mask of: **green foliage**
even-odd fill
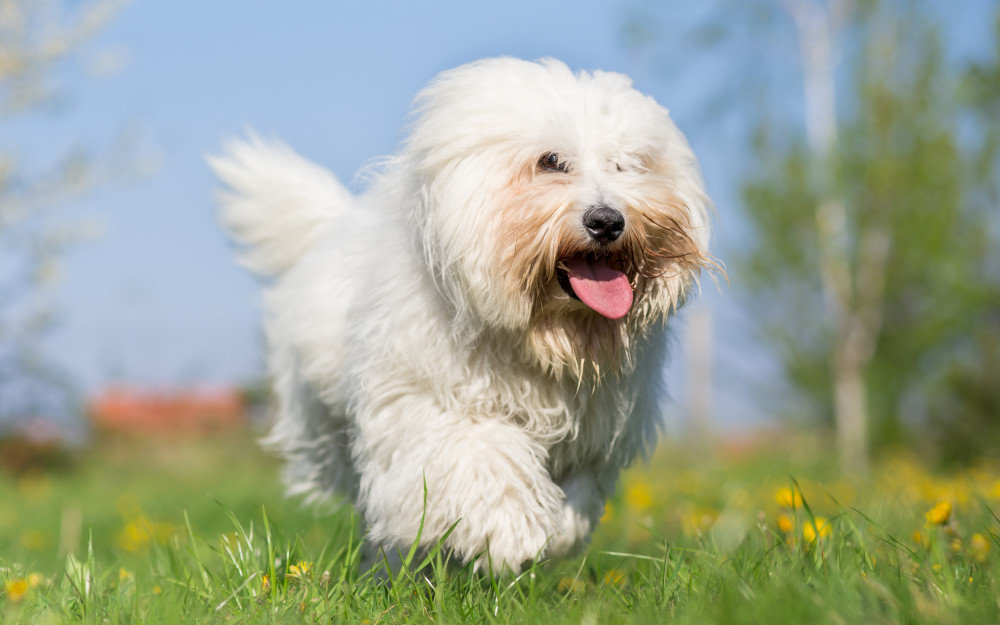
[[[981,173],[996,169],[996,160],[984,168],[980,161],[988,156],[962,134],[963,127],[985,137],[983,117],[974,117],[956,94],[962,81],[961,69],[947,62],[939,31],[922,2],[875,3],[856,14],[848,35],[841,38],[849,62],[840,94],[839,138],[834,155],[819,165],[833,185],[826,190],[845,205],[844,240],[838,242],[849,260],[855,299],[872,270],[865,262],[867,248],[889,246],[878,291],[876,338],[865,373],[873,441],[882,446],[905,442],[916,433],[913,427],[942,416],[926,414],[937,406],[935,393],[947,392],[952,403],[962,401],[952,373],[955,358],[980,363],[985,346],[964,340],[996,306],[997,272],[986,269],[998,242],[996,204],[989,191],[992,181]],[[810,172],[816,157],[810,155],[798,126],[763,118],[754,146],[760,170],[746,185],[743,196],[755,237],[744,258],[732,264],[734,284],[742,285],[759,311],[766,338],[777,346],[787,377],[809,402],[815,416],[828,423],[832,418],[832,384],[829,366],[834,339],[821,288],[816,209],[825,190]],[[983,65],[973,71],[979,88],[991,83],[979,80],[993,69]],[[976,88],[978,103],[995,107],[995,101]],[[964,413],[952,410],[951,419]]]
[[[956,357],[944,365],[933,395],[928,417],[929,440],[934,441],[935,451],[947,464],[965,464],[984,457],[1000,458],[1000,428],[997,424],[997,418],[1000,413],[1000,393],[997,388],[997,373],[1000,369],[1000,317],[980,325],[956,347]]]

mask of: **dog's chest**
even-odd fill
[[[463,377],[451,390],[456,408],[486,419],[500,419],[514,424],[546,450],[549,473],[556,476],[584,467],[597,467],[605,463],[630,422],[636,404],[634,389],[626,375],[595,387],[569,379],[558,379],[527,367],[520,367],[513,363],[494,360],[490,362],[477,362],[481,367],[468,367],[476,374]]]
[[[570,401],[573,410],[571,418],[574,423],[573,431],[566,437],[553,443],[549,449],[549,471],[554,476],[560,476],[584,468],[596,468],[604,464],[612,452],[629,420],[628,407],[612,400],[605,394],[597,394],[587,397],[582,401]]]

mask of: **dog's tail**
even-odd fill
[[[261,277],[275,277],[285,272],[317,239],[328,222],[348,210],[353,201],[351,194],[331,172],[303,158],[282,143],[265,141],[252,134],[246,139],[226,143],[223,155],[208,158],[209,164],[228,188],[219,192],[220,220],[231,236],[243,246],[239,261]]]

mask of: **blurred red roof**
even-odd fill
[[[88,412],[94,425],[101,429],[123,432],[145,433],[164,432],[194,433],[240,427],[246,422],[243,398],[236,389],[163,392],[153,392],[122,389],[110,389],[91,400],[88,407]]]

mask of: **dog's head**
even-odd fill
[[[665,319],[683,301],[702,266],[708,263],[709,204],[693,152],[665,109],[632,88],[628,77],[612,73],[575,74],[560,62],[549,60],[535,63],[502,57],[478,62],[443,73],[420,94],[414,127],[403,156],[420,196],[415,217],[434,276],[461,323],[512,334],[533,361],[551,370],[583,372],[590,363],[606,370],[627,357],[631,340]]]

